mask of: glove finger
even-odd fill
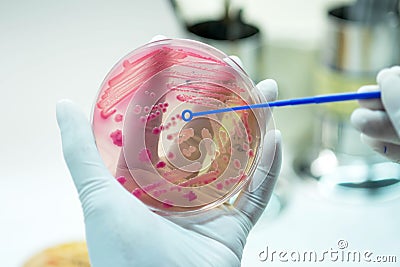
[[[267,102],[272,102],[276,100],[278,96],[278,86],[275,80],[271,79],[265,79],[257,84],[257,87],[264,96],[265,97]]]
[[[278,86],[276,82],[271,79],[267,79],[262,81],[257,84],[257,87],[262,94],[265,98],[266,99],[261,101],[263,101],[272,102],[276,100],[278,95]],[[268,109],[264,109],[265,113],[265,118],[263,123],[260,123],[261,127],[265,127],[272,119],[272,124],[273,122],[273,118],[272,113],[273,109],[271,108],[266,108]],[[274,123],[271,128],[274,128]]]
[[[244,66],[242,61],[238,56],[232,55],[228,57],[236,63],[236,64],[240,66],[240,68],[244,69]],[[229,65],[229,62],[228,63]]]
[[[363,108],[359,108],[354,111],[351,116],[351,121],[354,127],[361,132],[368,136],[372,137],[381,141],[393,143],[400,144],[400,140],[391,122],[387,113],[383,111],[379,110],[371,110]]]
[[[360,100],[358,101],[361,107],[374,110],[384,110],[384,108],[381,99],[369,99],[365,100]],[[378,91],[379,89],[378,85],[368,85],[361,87],[358,91],[358,93],[361,93],[374,91]]]
[[[393,162],[400,163],[400,145],[398,145],[378,140],[367,136],[363,134],[361,134],[361,138],[364,143],[368,145],[375,151],[387,158],[393,161]]]
[[[76,104],[68,100],[63,100],[57,103],[56,115],[61,134],[62,140],[63,154],[78,192],[80,192],[91,183],[95,183],[112,179],[112,178],[108,170],[105,166],[99,154],[95,144],[90,124],[83,113]]]
[[[276,138],[282,139],[281,138],[280,133],[279,131],[270,130],[266,135],[264,144],[266,144],[265,149],[263,149],[263,153],[259,164],[257,167],[257,171],[255,176],[252,179],[248,187],[248,192],[252,193],[258,189],[262,184],[263,183],[266,176],[272,168],[272,164],[274,164],[274,159],[276,152],[275,150],[277,146],[267,145],[269,143],[275,143]],[[279,135],[277,138],[277,132]]]
[[[275,80],[271,79],[265,79],[256,85],[258,89],[263,95],[268,103],[276,100],[278,96],[278,86]],[[232,55],[228,57],[233,60],[235,62],[243,69],[244,67],[242,62],[240,58],[236,56]],[[265,124],[267,125],[269,121],[272,116],[271,111],[271,109],[268,109],[266,117],[267,119]]]
[[[271,79],[265,79],[257,84],[257,87],[261,92],[269,103],[276,100],[278,95],[278,86],[275,80]],[[228,57],[231,59],[243,69],[244,67],[242,62],[240,58],[236,56],[232,55]]]
[[[378,84],[380,84],[386,76],[391,75],[393,74],[391,73],[400,73],[400,66],[392,66],[394,67],[382,69],[378,74],[376,79]]]
[[[271,79],[265,79],[257,84],[257,87],[264,96],[267,102],[271,102],[276,100],[278,96],[278,86],[275,80]],[[240,58],[236,56],[232,55],[228,57],[231,59],[242,68],[244,67],[242,62]]]
[[[280,171],[282,158],[281,135],[279,131],[273,130],[266,135],[261,161],[249,185],[239,195],[234,204],[237,210],[249,218],[250,222],[254,225],[260,217],[268,203],[271,196]]]
[[[398,68],[393,68],[386,72],[383,72],[379,78],[379,82],[382,92],[382,100],[383,104],[394,127],[399,137],[400,137],[400,67],[396,67]]]

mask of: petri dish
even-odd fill
[[[182,39],[165,39],[149,43],[133,51],[121,59],[111,70],[102,83],[94,106],[92,120],[94,135],[98,149],[107,167],[120,184],[134,196],[138,198],[152,210],[163,215],[186,215],[198,213],[214,208],[228,200],[242,189],[251,177],[259,161],[266,127],[265,122],[266,111],[262,109],[247,110],[200,116],[186,123],[181,117],[184,110],[199,111],[265,102],[263,97],[243,69],[224,53],[206,44],[197,41]]]

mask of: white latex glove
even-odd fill
[[[395,162],[400,163],[400,66],[396,66],[391,68],[380,71],[377,77],[378,86],[365,86],[360,88],[359,92],[371,91],[380,89],[382,93],[381,99],[371,100],[364,100],[360,101],[361,108],[356,109],[351,116],[351,121],[355,128],[360,131],[362,140],[376,151]]]
[[[267,205],[271,195],[279,173],[281,164],[281,136],[279,131],[271,131],[267,133],[261,162],[252,178],[256,186],[255,191],[250,185],[242,191],[233,205],[225,204],[202,214],[182,218],[162,217],[152,212],[140,201],[121,186],[104,165],[95,145],[90,124],[81,110],[72,101],[64,100],[57,103],[57,119],[61,132],[64,156],[79,195],[84,215],[86,231],[86,238],[91,264],[95,267],[165,266],[239,266],[247,236]],[[268,100],[273,102],[277,95],[277,84],[271,80],[265,80],[258,85]]]

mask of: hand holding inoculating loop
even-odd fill
[[[375,91],[379,88],[381,91],[381,99],[360,101],[361,108],[355,110],[351,116],[351,120],[356,129],[360,130],[362,140],[376,151],[386,157],[395,162],[400,163],[400,66],[396,66],[389,69],[382,70],[377,76],[378,86],[365,86],[360,88],[359,92]]]

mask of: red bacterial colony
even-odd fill
[[[126,179],[124,176],[119,176],[121,177],[117,177],[117,181],[122,185],[124,185],[127,180]]]
[[[162,161],[161,161],[156,164],[156,168],[164,168],[166,165],[166,163]]]
[[[138,198],[140,198],[142,195],[143,191],[141,190],[142,189],[136,188],[132,191],[132,194]]]
[[[188,199],[188,201],[192,201],[196,199],[197,199],[197,195],[194,193],[192,192],[194,191],[189,191],[188,193],[183,195],[183,197]]]
[[[155,127],[154,129],[153,127],[152,133],[156,135],[160,134],[161,130],[159,127]]]
[[[173,152],[168,152],[167,157],[167,158],[171,160],[175,159],[175,156]]]
[[[121,122],[123,119],[123,115],[121,114],[116,114],[114,119],[116,123],[117,122]]]
[[[119,130],[116,130],[110,134],[110,137],[115,145],[121,147],[122,145],[122,131],[118,129]]]

